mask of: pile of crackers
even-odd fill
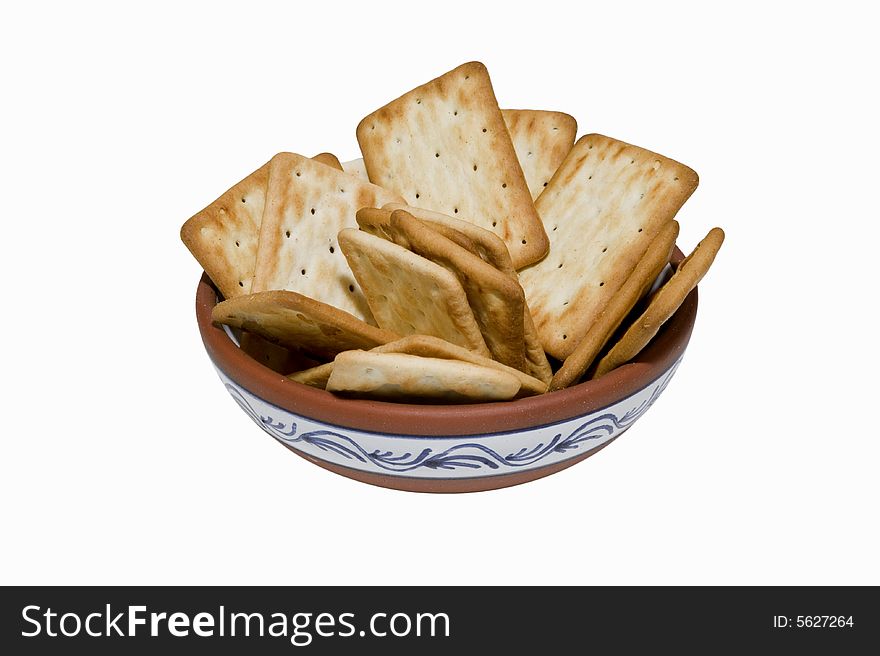
[[[453,403],[509,400],[556,390],[603,375],[637,356],[708,270],[724,238],[717,227],[674,269],[668,265],[679,229],[675,215],[699,184],[695,171],[662,155],[595,133],[576,140],[576,119],[558,111],[500,110],[486,66],[472,61],[408,92],[362,119],[356,130],[363,159],[343,164],[329,152],[311,158],[282,151],[183,224],[180,236],[224,297],[213,309],[213,321],[236,329],[242,350],[291,380],[346,395],[386,400]]]

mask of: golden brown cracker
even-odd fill
[[[313,160],[331,167],[340,171],[344,170],[343,166],[334,154],[328,152],[324,152],[312,157]]]
[[[646,308],[611,349],[599,362],[593,378],[601,376],[636,357],[657,333],[665,322],[672,316],[703,277],[713,262],[724,240],[724,231],[717,227],[711,230],[688,257],[681,261],[673,275],[650,299]]]
[[[577,131],[577,122],[571,115],[555,111],[504,109],[502,115],[507,126],[520,164],[533,199],[537,198],[548,184],[552,176],[573,146]]]
[[[408,203],[466,219],[496,233],[505,241],[516,267],[535,262],[547,253],[548,241],[535,207],[485,67],[478,61],[463,65],[407,93],[363,119],[358,126],[357,135],[370,180],[401,194]]]
[[[262,222],[252,291],[283,290],[294,291],[340,309],[368,322],[372,321],[367,303],[338,248],[337,233],[343,228],[355,225],[355,211],[361,207],[380,206],[395,199],[395,194],[345,173],[293,153],[280,153],[271,160],[266,206]]]
[[[252,282],[259,236],[259,229],[264,209],[266,188],[269,174],[268,162],[228,190],[216,200],[185,222],[180,230],[181,239],[226,299],[250,293]]]
[[[339,243],[355,277],[363,291],[378,325],[401,335],[418,334],[433,335],[485,355],[490,355],[461,284],[456,276],[445,268],[394,243],[360,230],[344,229],[338,235]]]
[[[644,255],[625,283],[611,299],[575,349],[566,359],[554,375],[550,384],[550,391],[562,389],[578,382],[635,305],[647,292],[669,262],[679,231],[679,223],[673,220],[663,227],[651,243]]]
[[[507,400],[514,398],[521,388],[517,377],[507,372],[462,361],[418,356],[398,353],[386,353],[358,351],[350,351],[338,354],[327,383],[326,390],[392,401],[425,400],[465,403]]]
[[[592,134],[580,138],[537,201],[537,206],[551,240],[550,254],[537,264],[520,271],[520,279],[545,352],[562,361],[571,354],[612,297],[625,282],[660,229],[671,220],[697,186],[697,175],[689,168],[668,158],[605,136]]]
[[[398,339],[399,335],[387,330],[369,325],[348,313],[295,292],[280,290],[260,292],[223,301],[213,308],[212,318],[214,322],[237,327],[256,334],[274,343],[324,358],[332,357],[342,351],[361,348],[369,348]]]

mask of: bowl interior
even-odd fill
[[[423,405],[343,398],[326,391],[294,382],[264,366],[240,350],[224,329],[211,323],[211,310],[218,301],[218,293],[207,275],[203,275],[198,285],[196,297],[196,314],[204,345],[215,366],[242,387],[269,403],[306,417],[344,427],[403,435],[468,435],[516,430],[570,419],[606,407],[643,389],[675,364],[683,354],[695,322],[697,306],[697,289],[693,290],[675,314],[636,359],[596,380],[583,382],[563,390],[513,401],[451,405]],[[676,248],[672,262],[680,261],[684,255]]]

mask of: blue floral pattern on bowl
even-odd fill
[[[680,363],[680,359],[660,377],[635,394],[599,411],[562,422],[516,431],[455,436],[416,436],[369,432],[336,426],[304,417],[272,405],[253,395],[218,370],[219,375],[233,398],[255,423],[272,437],[309,457],[367,472],[436,479],[498,475],[551,465],[583,454],[619,436],[647,411],[665,389]]]

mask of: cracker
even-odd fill
[[[511,278],[414,217],[404,210],[394,210],[390,220],[390,230],[393,234],[393,241],[454,273],[464,289],[467,299],[490,353],[495,360],[519,370],[525,368],[523,326],[524,293],[519,284]]]
[[[334,154],[328,152],[324,152],[312,157],[313,160],[321,163],[341,171],[344,170],[343,166]]]
[[[363,290],[377,324],[402,336],[413,334],[433,335],[488,356],[490,355],[458,278],[445,268],[394,243],[357,229],[344,229],[338,235],[339,244],[355,277]]]
[[[337,233],[343,228],[355,225],[355,211],[361,207],[378,206],[396,199],[396,194],[296,154],[280,153],[271,160],[266,206],[262,222],[252,290],[256,292],[277,289],[295,291],[342,310],[368,322],[372,320],[366,301],[336,243]]]
[[[673,220],[661,229],[630,276],[609,302],[572,353],[566,359],[561,367],[554,375],[550,384],[550,391],[561,389],[578,382],[609,340],[638,302],[647,292],[669,262],[679,231],[679,223]]]
[[[262,218],[265,204],[270,162],[265,165],[231,188],[210,205],[187,221],[181,229],[181,238],[226,299],[251,293]],[[332,154],[323,153],[312,159],[329,163],[328,157],[335,159]]]
[[[412,335],[374,348],[371,352],[390,353],[401,353],[419,356],[463,361],[507,372],[517,377],[522,385],[516,398],[541,394],[547,391],[547,383],[527,374],[496,361],[485,357],[436,337],[424,335]],[[324,388],[334,365],[330,362],[287,376],[292,380],[317,387]]]
[[[357,135],[370,180],[400,193],[409,203],[454,216],[459,215],[499,235],[507,245],[516,268],[539,260],[547,253],[548,242],[494,94],[487,70],[481,63],[471,61],[405,94],[362,120],[357,129]]]
[[[672,316],[703,277],[710,267],[724,240],[724,231],[716,227],[711,230],[688,257],[679,264],[674,274],[651,298],[645,310],[629,327],[621,338],[599,362],[593,378],[597,378],[636,357],[658,332],[663,324]]]
[[[341,163],[344,171],[363,179],[364,180],[369,181],[363,158],[360,158]]]
[[[311,368],[296,372],[288,376],[289,379],[306,385],[322,389],[326,389],[327,382],[332,372],[334,363],[332,361]]]
[[[341,310],[295,292],[276,290],[261,292],[226,300],[215,306],[212,311],[212,321],[244,329],[282,346],[316,355],[323,359],[331,358],[341,351],[364,348],[368,349],[400,338],[394,332],[372,326]]]
[[[520,279],[545,351],[562,361],[570,355],[610,300],[627,279],[660,229],[671,220],[699,183],[696,173],[684,165],[652,152],[601,135],[591,134],[579,139],[536,203],[551,241],[550,255],[539,263],[520,272]]]
[[[182,240],[226,299],[250,293],[259,236],[259,229],[264,209],[266,188],[269,175],[269,162],[232,187],[212,203],[184,223],[180,233]]]
[[[422,357],[408,354],[349,351],[338,355],[327,383],[327,390],[336,392],[353,393],[379,399],[394,400],[422,399],[450,402],[479,402],[508,400],[513,398],[520,389],[520,382],[514,375],[496,369],[454,360]]]
[[[387,229],[393,210],[401,209],[405,210],[460,246],[479,256],[489,264],[519,283],[519,279],[506,246],[495,234],[466,221],[434,212],[397,203],[385,204],[381,210],[367,209],[358,212],[357,220],[362,229],[385,238],[393,240]],[[523,303],[524,372],[545,382],[549,382],[552,376],[552,370],[542,346],[527,303]]]
[[[571,116],[561,112],[537,110],[517,110],[503,109],[502,113],[531,194],[532,198],[536,199],[547,185],[555,172],[573,146],[577,131],[577,121]]]

